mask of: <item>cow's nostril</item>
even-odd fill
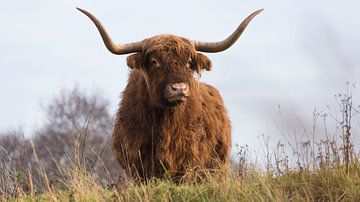
[[[171,89],[174,91],[178,90],[176,86],[175,85],[171,85]]]

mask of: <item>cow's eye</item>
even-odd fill
[[[192,65],[192,59],[189,59],[186,65],[189,69]]]
[[[151,66],[156,67],[157,67],[159,66],[159,62],[154,58],[153,58],[150,60]]]

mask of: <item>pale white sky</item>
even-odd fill
[[[158,34],[167,33],[179,35],[197,40],[221,40],[233,31],[243,19],[253,11],[265,7],[265,11],[255,18],[235,45],[225,52],[214,54],[206,54],[213,62],[213,72],[205,72],[201,79],[218,88],[224,99],[229,112],[233,127],[233,143],[255,145],[257,141],[256,136],[265,133],[273,135],[277,139],[274,123],[278,117],[277,104],[281,104],[283,111],[295,111],[307,126],[311,126],[311,113],[314,108],[323,108],[328,104],[334,104],[333,94],[343,91],[345,81],[360,83],[360,37],[360,2],[354,0],[334,1],[324,0],[312,1],[308,0],[300,1],[280,0],[276,1],[232,0],[216,1],[200,0],[196,1],[184,0],[175,2],[162,0],[142,1],[94,1],[52,0],[12,1],[0,0],[0,131],[22,126],[28,136],[34,128],[41,125],[43,119],[39,103],[46,103],[63,88],[76,84],[84,89],[99,88],[111,102],[114,115],[120,95],[126,83],[128,71],[125,60],[126,56],[114,56],[106,50],[94,25],[82,14],[75,9],[76,5],[89,10],[99,18],[116,41],[121,42],[135,41]]]

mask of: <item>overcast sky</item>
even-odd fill
[[[314,108],[323,108],[328,104],[334,103],[333,95],[345,89],[344,82],[360,83],[360,11],[360,2],[355,0],[334,1],[322,0],[312,1],[308,0],[298,1],[280,0],[276,1],[232,0],[216,1],[202,0],[192,1],[188,0],[176,1],[155,0],[149,1],[95,1],[52,0],[10,1],[0,0],[0,132],[21,126],[27,135],[35,128],[41,125],[43,118],[39,103],[46,103],[64,87],[70,87],[76,84],[84,89],[99,88],[111,103],[111,110],[114,115],[129,72],[125,62],[126,56],[111,55],[105,48],[95,27],[86,17],[75,9],[77,5],[95,14],[102,22],[115,41],[120,43],[136,41],[159,34],[170,33],[197,40],[220,41],[233,31],[245,17],[255,10],[265,7],[264,11],[253,20],[236,44],[225,52],[213,54],[206,54],[213,62],[213,70],[202,74],[202,80],[218,88],[222,95],[229,112],[233,127],[233,143],[254,145],[257,141],[256,136],[265,133],[273,135],[274,125],[278,115],[278,103],[284,111],[294,111],[307,124],[307,120],[311,120],[311,113]]]

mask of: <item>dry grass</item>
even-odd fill
[[[231,177],[225,177],[221,179],[216,179],[209,178],[207,182],[181,185],[174,184],[170,181],[166,180],[156,180],[150,181],[146,184],[130,185],[119,191],[109,188],[103,186],[98,182],[86,173],[77,171],[69,173],[71,178],[64,182],[65,188],[59,189],[54,187],[44,193],[32,195],[28,194],[21,195],[8,198],[9,201],[84,201],[291,201],[360,201],[360,171],[359,167],[354,165],[347,174],[345,168],[332,169],[328,170],[319,170],[315,172],[289,172],[282,176],[276,176],[255,172],[243,178]]]

